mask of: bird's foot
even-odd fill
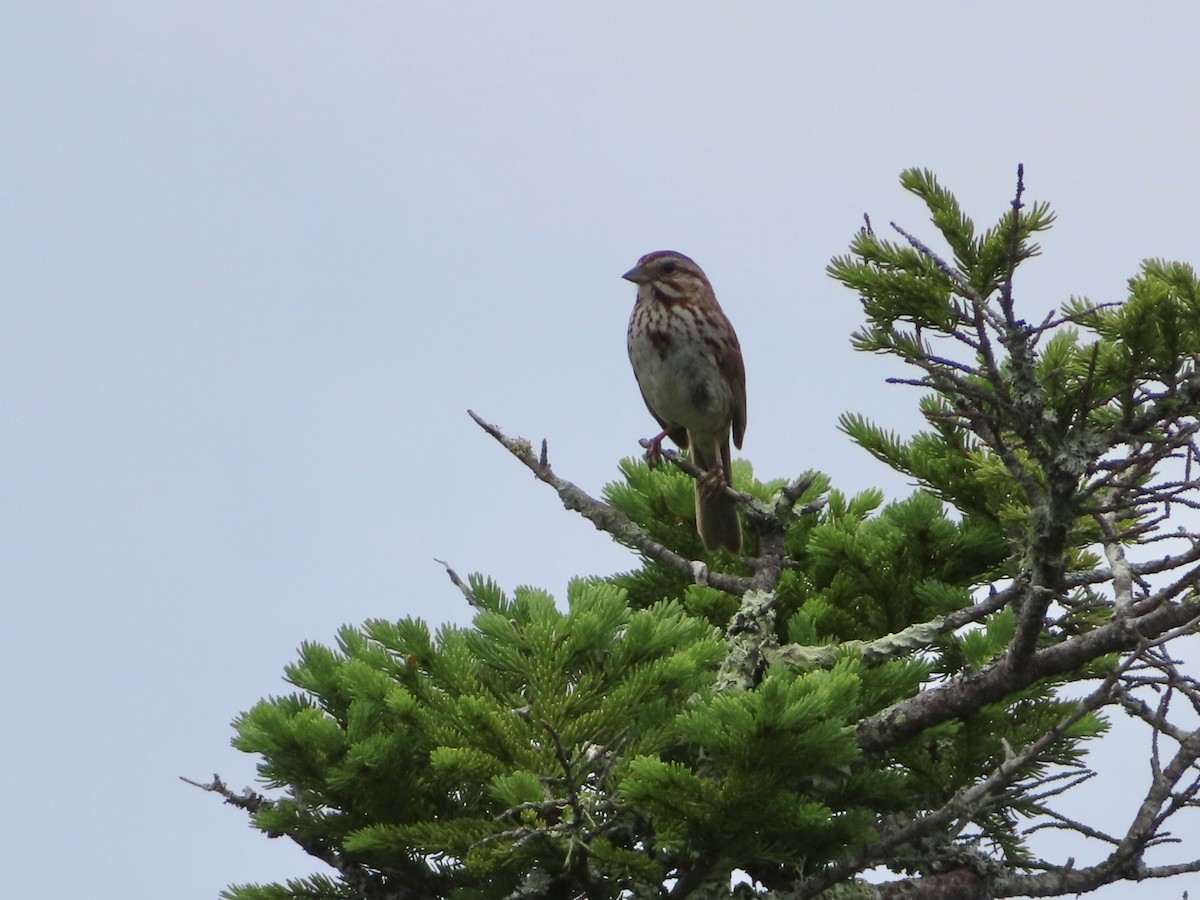
[[[645,457],[650,468],[655,468],[661,465],[663,459],[662,442],[667,435],[667,431],[663,431],[652,439],[641,439],[638,444],[646,450]]]

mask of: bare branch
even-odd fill
[[[1103,546],[1113,574],[1112,580],[1115,597],[1116,615],[1124,615],[1131,607],[1133,603],[1132,593],[1134,578],[1132,570],[1128,563],[1112,514],[1099,514],[1094,517],[1100,526],[1103,537]]]
[[[464,582],[447,562],[436,558],[433,560],[444,567],[453,585],[460,590],[466,599],[469,605],[478,610],[484,609],[483,605],[473,593],[468,585]]]
[[[751,587],[751,579],[710,570],[706,565],[696,564],[653,540],[624,514],[604,502],[592,497],[576,485],[556,475],[545,458],[546,454],[535,456],[528,440],[509,438],[497,427],[487,422],[472,411],[467,410],[472,419],[532,472],[541,481],[551,486],[557,492],[564,507],[579,514],[626,546],[636,549],[651,558],[686,575],[696,583],[705,583],[725,592],[739,596]]]

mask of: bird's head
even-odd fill
[[[665,300],[678,299],[699,289],[711,289],[704,273],[692,259],[676,251],[654,251],[641,257],[636,265],[621,277],[639,285],[639,294],[643,287],[651,288],[655,296]]]

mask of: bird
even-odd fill
[[[663,430],[649,445],[648,456],[652,463],[661,453],[661,441],[667,436],[682,449],[689,449],[693,463],[707,474],[695,486],[696,525],[703,544],[710,551],[725,550],[736,555],[742,548],[742,533],[736,501],[719,487],[731,484],[731,442],[741,449],[747,420],[745,368],[737,333],[719,304],[708,278],[694,260],[679,252],[661,250],[645,254],[623,277],[637,286],[637,298],[628,324],[627,347],[634,374],[647,408]]]

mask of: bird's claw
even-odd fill
[[[652,439],[641,439],[638,444],[646,450],[645,457],[650,468],[655,468],[661,465],[663,460],[662,442],[668,433],[664,431]]]

